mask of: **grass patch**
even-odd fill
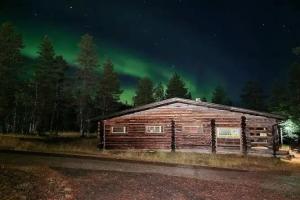
[[[180,164],[185,164],[199,166],[205,166],[223,168],[237,169],[248,170],[256,170],[263,171],[267,170],[278,171],[295,171],[300,172],[300,164],[295,164],[290,161],[277,158],[268,157],[250,156],[246,156],[231,154],[206,154],[186,152],[178,152],[174,153],[170,152],[149,152],[126,150],[128,151],[105,151],[104,153],[111,157],[131,159],[132,160],[141,160],[155,162],[173,163]]]
[[[82,138],[78,136],[49,136],[45,137],[37,136],[31,136],[9,135],[0,135],[0,148],[18,150],[40,151],[43,152],[56,152],[79,153],[94,153],[99,152],[97,148],[97,138],[93,137],[87,138]]]
[[[87,154],[102,157],[121,159],[137,160],[168,163],[215,167],[248,170],[262,170],[285,171],[293,171],[300,172],[300,163],[277,158],[253,156],[246,156],[230,154],[215,154],[217,155],[209,154],[205,154],[186,152],[175,152],[177,153],[170,152],[156,151],[152,152],[148,151],[126,150],[111,150],[99,151],[97,148],[98,140],[96,137],[82,138],[78,135],[70,134],[73,136],[67,135],[61,135],[53,137],[28,136],[12,135],[0,135],[0,148],[4,149],[23,150],[43,152],[64,153]]]

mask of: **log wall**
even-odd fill
[[[105,138],[105,147],[108,149],[126,149],[130,148],[141,149],[167,149],[171,150],[172,146],[172,130],[175,134],[173,140],[176,150],[187,149],[202,150],[211,152],[213,142],[211,121],[214,120],[215,128],[224,127],[241,128],[241,119],[244,115],[246,125],[245,127],[246,143],[248,151],[259,152],[267,152],[272,150],[273,139],[272,126],[277,123],[275,119],[228,111],[181,103],[174,103],[172,104],[163,106],[147,110],[121,116],[106,120],[103,123],[104,137],[99,138]],[[235,152],[240,153],[243,149],[242,137],[233,139],[229,138],[218,138],[216,135],[215,147],[217,152]],[[146,133],[145,128],[148,125],[162,126],[164,132],[160,133]],[[126,126],[126,133],[112,133],[112,127],[122,127]],[[172,120],[174,124],[172,125]]]

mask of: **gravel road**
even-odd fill
[[[136,199],[158,199],[168,194],[171,199],[220,199],[234,199],[240,195],[244,195],[243,199],[296,199],[300,193],[300,174],[282,173],[254,172],[234,170],[227,170],[210,168],[173,166],[120,161],[116,160],[98,159],[91,159],[68,157],[48,156],[17,153],[8,153],[0,152],[0,164],[3,166],[16,166],[20,167],[37,166],[43,166],[55,171],[59,175],[71,180],[71,187],[77,187],[76,191],[82,191],[72,195],[73,199],[98,199],[98,194],[103,197],[99,199],[130,199],[129,195],[138,195]],[[119,191],[115,194],[114,190]]]

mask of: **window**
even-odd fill
[[[259,136],[263,137],[267,137],[267,133],[259,133]]]
[[[117,127],[112,127],[112,133],[126,133],[126,127],[124,126],[115,126]]]
[[[220,138],[232,138],[232,139],[236,138],[240,138],[240,128],[232,128],[222,127],[218,127],[217,130],[217,137]]]
[[[146,133],[162,133],[163,131],[163,130],[162,126],[146,126]]]

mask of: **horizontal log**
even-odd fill
[[[256,136],[258,141],[262,138],[256,135],[256,134],[267,133],[267,146],[270,147],[272,140],[272,136],[269,131],[272,130],[272,125],[276,123],[276,120],[264,117],[222,110],[198,106],[193,106],[179,105],[175,105],[169,105],[113,118],[105,121],[105,128],[106,144],[107,148],[159,148],[163,148],[170,149],[171,141],[171,120],[174,120],[175,124],[175,133],[176,147],[180,149],[185,148],[199,148],[205,146],[209,151],[211,143],[211,129],[210,125],[211,119],[215,119],[216,127],[240,127],[241,120],[241,116],[246,116],[246,133],[248,144],[251,147],[259,144],[254,143]],[[217,145],[219,150],[227,151],[227,148],[232,148],[235,150],[240,150],[240,139],[221,138],[217,138]],[[156,125],[163,126],[163,133],[145,133],[145,125]],[[126,134],[120,133],[119,134],[111,133],[111,126],[126,126]],[[184,131],[184,126],[202,126],[201,130],[197,133],[192,133],[188,131]],[[225,149],[221,149],[222,145]]]

